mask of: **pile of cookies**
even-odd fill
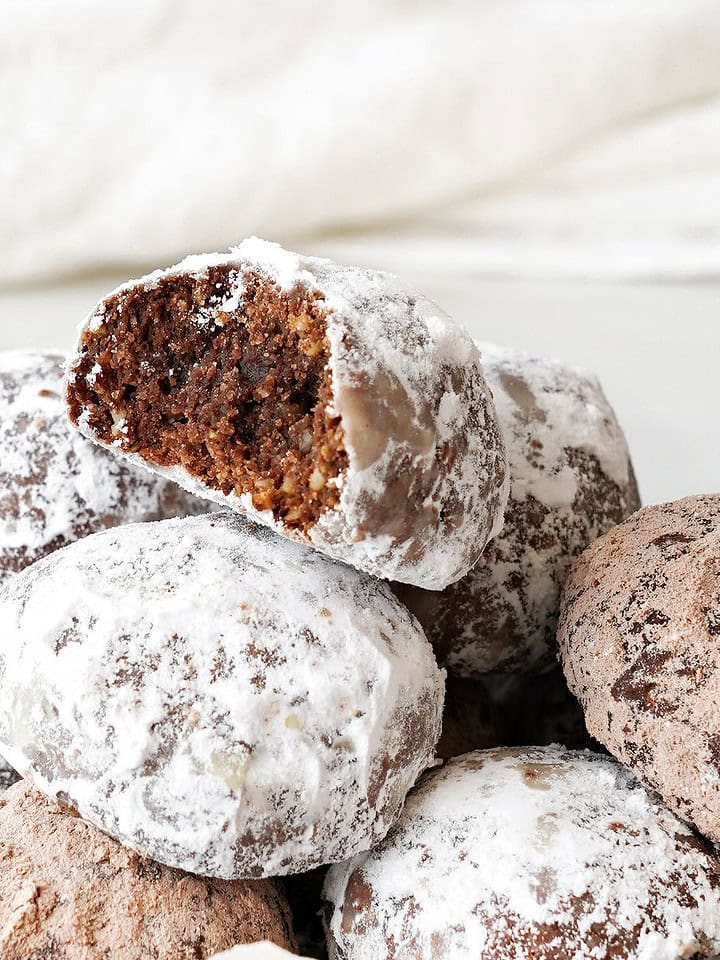
[[[91,312],[66,363],[53,354],[0,356],[0,626],[0,750],[8,764],[0,800],[0,954],[4,960],[198,960],[281,956],[282,949],[343,960],[694,959],[720,955],[720,863],[709,840],[720,840],[720,662],[712,638],[720,635],[720,496],[642,510],[625,438],[596,378],[582,371],[473,341],[439,307],[387,275],[301,257],[253,238],[225,255],[197,256],[116,289]]]

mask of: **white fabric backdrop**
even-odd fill
[[[250,233],[338,251],[402,270],[404,264],[487,274],[550,276],[708,276],[720,274],[720,6],[717,0],[379,0],[329,3],[318,0],[202,0],[125,0],[120,2],[5,0],[0,35],[0,202],[0,285],[103,268],[166,264],[189,250],[219,249]]]

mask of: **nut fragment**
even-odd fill
[[[310,476],[309,481],[309,486],[311,490],[316,492],[322,490],[325,485],[325,478],[321,471],[316,467]]]

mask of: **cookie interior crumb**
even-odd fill
[[[341,421],[332,408],[332,375],[328,364],[327,311],[321,295],[298,286],[287,292],[255,272],[244,272],[239,284],[237,268],[227,265],[213,267],[203,275],[168,275],[149,288],[139,287],[110,296],[105,305],[106,322],[84,332],[82,358],[68,393],[70,416],[76,422],[84,415],[100,442],[116,445],[162,467],[182,466],[202,482],[226,494],[250,494],[256,510],[269,510],[288,528],[308,530],[325,510],[339,502],[337,479],[347,466]]]

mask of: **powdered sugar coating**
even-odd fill
[[[283,291],[307,290],[320,297],[327,312],[327,327],[333,388],[333,411],[341,418],[348,468],[334,480],[341,490],[337,506],[327,510],[305,534],[284,525],[268,511],[256,511],[249,493],[227,495],[209,488],[182,467],[156,468],[191,491],[251,515],[291,539],[306,536],[316,549],[374,575],[438,590],[461,577],[474,563],[489,539],[500,530],[508,490],[507,465],[490,393],[485,382],[477,349],[468,335],[431,301],[402,287],[397,279],[387,274],[341,266],[328,260],[300,256],[252,237],[225,255],[192,256],[166,271],[158,271],[113,291],[81,326],[78,353],[68,376],[76,376],[82,355],[84,335],[113,322],[105,307],[108,298],[141,289],[150,290],[165,278],[182,274],[203,275],[213,266],[232,265],[238,273],[224,301],[204,304],[195,314],[199,325],[225,322],[217,317],[242,307],[245,288],[242,276],[249,271],[269,279]],[[87,418],[80,417],[79,428],[94,440]],[[115,443],[119,451],[133,458],[119,434]]]
[[[286,960],[297,955],[288,953],[288,952],[274,945],[267,942],[238,946],[228,951],[213,956],[212,960]]]
[[[668,805],[713,840],[720,840],[720,654],[720,494],[691,497],[641,510],[590,547],[574,565],[564,592],[558,639],[568,684],[583,705],[589,731],[661,795]]]
[[[330,869],[324,892],[333,909],[329,921],[330,954],[338,960],[370,960],[390,956],[397,960],[591,960],[673,960],[714,956],[720,949],[720,869],[714,853],[614,760],[591,753],[549,747],[475,752],[456,759],[426,777],[410,796],[400,822],[376,850]]]
[[[441,594],[400,587],[398,593],[421,621],[440,659],[453,674],[468,677],[495,671],[520,672],[547,669],[556,658],[555,636],[561,589],[573,559],[592,541],[639,507],[639,497],[624,435],[595,375],[573,367],[486,344],[480,344],[487,381],[492,389],[507,448],[511,478],[511,490],[502,531],[487,548],[473,570]]]
[[[381,839],[397,817],[409,788],[432,761],[441,723],[444,678],[418,625],[384,585],[230,513],[117,528],[79,541],[11,579],[0,594],[0,749],[38,789],[75,807],[83,817],[127,845],[167,865],[217,877],[276,876],[354,855]]]
[[[56,353],[0,352],[0,582],[39,558],[76,539],[117,524],[206,512],[211,505],[188,495],[184,490],[142,467],[129,466],[81,437],[69,424],[62,396],[63,358]]]

